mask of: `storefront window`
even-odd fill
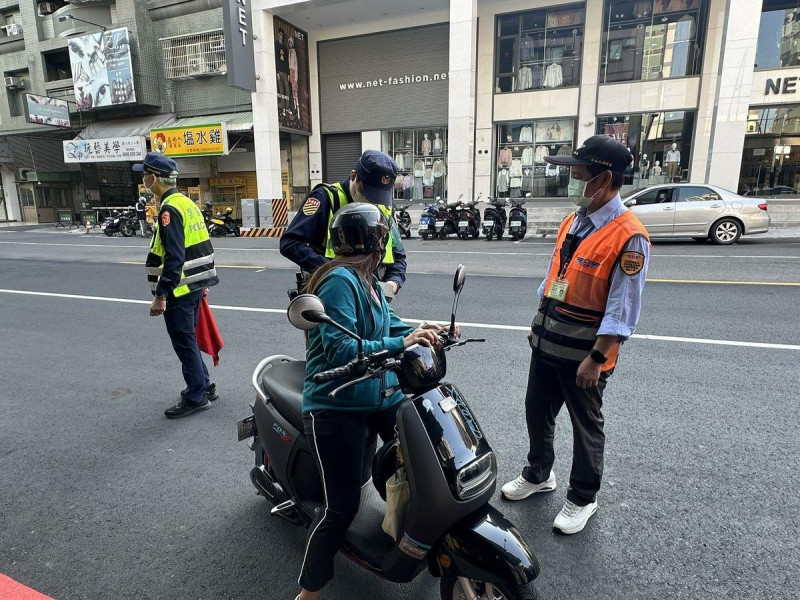
[[[425,128],[390,130],[382,132],[382,150],[392,156],[398,165],[398,174],[395,185],[394,197],[398,200],[432,200],[438,196],[446,199],[447,191],[446,184],[447,176],[447,127],[429,127]]]
[[[543,158],[550,156],[571,156],[575,142],[575,119],[549,119],[548,120],[524,121],[499,124],[497,131],[499,146],[497,152],[497,170],[495,184],[495,195],[499,198],[520,198],[530,193],[533,198],[566,197],[569,180],[569,168],[547,164]]]
[[[708,0],[606,0],[600,82],[604,83],[672,78],[696,75],[701,72],[701,61]]]
[[[798,44],[800,39],[800,0],[764,0],[760,24],[755,65],[756,70],[761,70],[800,65],[800,48]]]
[[[800,196],[800,189],[800,106],[768,107],[749,110],[738,193],[767,196]]]
[[[674,111],[668,112],[610,116],[599,117],[597,133],[611,136],[630,149],[635,161],[626,172],[622,193],[651,185],[671,182],[688,181],[691,144],[693,140],[695,113],[690,111]]]
[[[581,7],[554,8],[503,16],[497,19],[496,93],[545,89],[579,85],[583,42],[585,9]]]

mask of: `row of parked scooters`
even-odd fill
[[[506,233],[514,240],[524,239],[527,231],[527,210],[524,206],[530,197],[528,193],[525,198],[511,199],[495,199],[481,200],[481,195],[471,202],[462,202],[463,194],[455,202],[449,203],[438,196],[433,204],[420,203],[424,210],[420,218],[418,230],[420,236],[425,240],[432,238],[446,239],[451,235],[455,235],[462,239],[478,239],[482,233],[487,240],[502,239]],[[396,217],[401,234],[407,238],[411,238],[411,218],[407,210],[412,205],[396,206]],[[484,210],[482,219],[480,209],[476,206],[482,202],[488,205]],[[510,202],[511,207],[507,215],[506,208]]]
[[[206,226],[211,237],[225,237],[229,235],[239,237],[241,233],[238,223],[232,216],[233,209],[229,207],[224,214],[219,211],[213,214],[213,206],[212,202],[206,202],[202,212]],[[101,231],[110,237],[119,234],[125,237],[131,237],[140,231],[139,221],[134,209],[112,210],[101,226]],[[148,222],[146,233],[148,237],[152,235],[153,231],[152,225]]]

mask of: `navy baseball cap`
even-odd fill
[[[179,171],[177,163],[172,159],[156,152],[148,152],[144,159],[143,163],[133,165],[132,170],[136,172],[140,172],[149,173],[161,177],[165,177],[176,176]]]
[[[392,206],[393,189],[397,175],[398,167],[392,157],[385,153],[373,150],[367,150],[361,156],[355,167],[357,177],[364,185],[364,194],[371,203]]]
[[[627,148],[608,135],[596,135],[586,139],[582,146],[575,150],[571,156],[559,156],[545,157],[545,161],[551,164],[562,166],[575,166],[580,165],[601,167],[617,173],[623,173],[633,161],[633,157]]]

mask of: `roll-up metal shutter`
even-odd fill
[[[360,133],[344,133],[342,134],[331,134],[323,136],[323,180],[327,183],[334,183],[342,180],[347,177],[356,164],[362,152],[361,150],[362,142]]]

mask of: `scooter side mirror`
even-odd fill
[[[453,308],[451,315],[451,321],[449,331],[449,336],[452,338],[455,334],[455,320],[459,298],[465,283],[466,269],[462,263],[457,268],[454,278],[453,289],[455,294]]]
[[[322,301],[317,297],[311,294],[302,294],[293,299],[287,310],[287,315],[290,322],[295,328],[303,330],[310,330],[315,328],[321,323],[326,322],[326,315]]]

